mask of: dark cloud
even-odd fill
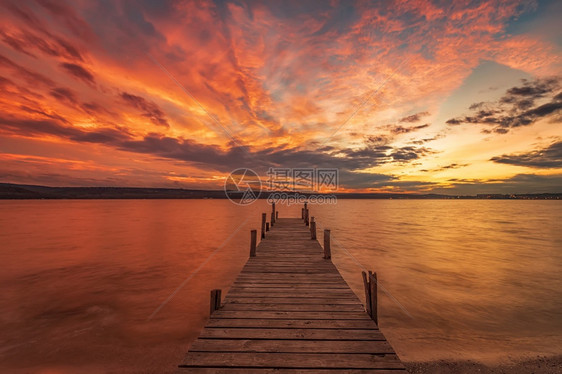
[[[562,190],[562,174],[547,175],[525,174],[519,174],[512,177],[503,179],[492,179],[488,180],[474,179],[469,180],[457,179],[451,180],[451,185],[447,187],[434,187],[431,192],[436,193],[466,195],[487,194],[515,194],[538,193],[560,193]]]
[[[412,115],[401,118],[399,121],[401,123],[407,122],[408,123],[412,123],[420,121],[422,117],[425,117],[430,115],[430,113],[426,111],[422,112],[420,112]]]
[[[58,88],[51,89],[50,92],[51,96],[52,96],[61,102],[67,104],[77,104],[78,101],[74,92],[67,88],[57,87]]]
[[[39,28],[40,35],[26,30],[20,30],[16,33],[9,33],[4,30],[0,29],[0,36],[5,43],[13,49],[33,57],[38,58],[32,51],[38,51],[48,56],[61,57],[71,60],[78,61],[83,61],[83,58],[77,47],[73,46],[70,42],[61,37],[52,34],[45,29]]]
[[[468,108],[475,113],[463,117],[451,118],[445,122],[450,125],[471,124],[485,125],[491,127],[488,129],[483,129],[482,132],[487,133],[505,134],[514,128],[531,125],[540,119],[549,117],[559,112],[562,108],[562,93],[559,93],[561,77],[555,77],[553,78],[537,79],[533,81],[523,80],[523,85],[510,88],[506,92],[497,102],[481,102],[473,104]],[[535,102],[547,99],[551,101],[539,104]]]
[[[158,106],[158,105],[139,96],[134,95],[124,92],[120,94],[123,100],[132,106],[140,110],[143,116],[150,119],[153,123],[159,126],[169,127],[169,124],[164,113]]]
[[[498,163],[529,167],[534,168],[562,168],[562,141],[558,141],[545,148],[538,149],[525,153],[506,155],[498,156],[491,158],[491,161]]]
[[[89,84],[93,85],[95,84],[94,75],[82,66],[77,64],[71,63],[61,63],[59,66],[63,68],[67,72],[73,76]]]
[[[1,55],[0,56],[0,65],[7,68],[11,70],[13,74],[26,81],[29,85],[34,86],[39,85],[46,86],[49,88],[54,87],[55,85],[54,81],[38,73],[29,70],[15,63],[11,60]]]
[[[432,169],[423,169],[419,171],[426,172],[438,172],[451,169],[456,169],[464,167],[471,165],[467,163],[466,164],[452,163],[441,167],[440,167]]]
[[[68,6],[63,2],[59,1],[43,0],[37,0],[37,2],[55,17],[62,21],[73,34],[79,36],[83,40],[91,40],[93,36],[90,28],[88,24],[78,16],[73,8]]]
[[[429,124],[425,124],[421,125],[408,127],[406,127],[399,125],[388,125],[387,127],[390,131],[392,133],[396,135],[401,134],[406,134],[412,132],[417,131],[421,129],[429,127]]]

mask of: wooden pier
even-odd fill
[[[268,232],[262,220],[262,240],[256,248],[256,230],[252,230],[249,260],[235,281],[222,304],[220,290],[211,291],[211,317],[197,340],[193,342],[183,362],[179,366],[179,373],[387,373],[405,372],[404,366],[376,325],[376,275],[362,273],[365,280],[366,308],[360,301],[342,277],[330,259],[329,230],[324,248],[316,241],[316,222],[308,217],[308,209],[303,209],[302,219],[278,218],[274,207]]]

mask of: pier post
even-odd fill
[[[276,221],[279,217],[277,216],[279,216],[279,212],[277,210],[275,213]]]
[[[377,275],[371,271],[368,272],[368,276],[363,270],[362,275],[364,286],[366,300],[365,304],[365,308],[367,313],[378,326],[378,310],[377,279]]]
[[[368,315],[370,316],[372,315],[371,311],[370,294],[370,290],[369,281],[365,272],[366,271],[362,271],[362,277],[364,286],[365,298],[365,308]]]
[[[276,206],[274,201],[272,204],[271,222],[272,226],[275,222],[276,217],[275,216]]]
[[[331,255],[330,238],[330,231],[329,229],[325,229],[324,232],[324,259],[331,259]]]
[[[266,218],[266,213],[262,213],[261,231],[261,237],[262,239],[265,238],[265,234]]]
[[[270,230],[270,223],[268,222],[266,222],[266,232]]]
[[[250,253],[250,257],[255,257],[256,255],[256,250],[257,234],[257,230],[251,230],[251,236]]]
[[[316,240],[317,237],[316,232],[316,225],[315,218],[313,217],[311,217],[310,224],[310,228],[311,238],[312,240]]]
[[[304,221],[306,226],[309,226],[309,211],[307,207],[305,210],[305,216]]]
[[[374,273],[370,271],[369,270],[369,274],[370,282],[369,280],[370,290],[370,297],[371,313],[371,317],[376,324],[378,325],[378,302],[377,297],[378,299],[377,290],[377,277],[376,272]]]
[[[213,289],[212,291],[211,289],[210,304],[210,314],[213,314],[213,312],[221,308],[221,289]]]
[[[301,219],[304,219],[304,210],[306,209],[302,208],[301,209]]]

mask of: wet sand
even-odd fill
[[[469,374],[473,373],[486,374],[555,374],[562,373],[562,355],[551,357],[541,356],[531,360],[495,365],[487,365],[473,361],[451,361],[443,360],[428,362],[405,362],[406,367],[411,374],[423,374],[427,373],[436,374]]]

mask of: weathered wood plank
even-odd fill
[[[336,374],[391,374],[404,373],[406,369],[395,369],[391,370],[379,369],[340,369],[336,371],[328,369],[305,369],[301,368],[297,369],[260,368],[233,368],[207,367],[203,368],[189,367],[180,367],[178,370],[178,374],[188,373],[193,374]]]
[[[290,319],[294,320],[303,319],[312,319],[323,320],[338,319],[363,320],[372,321],[368,315],[363,311],[343,311],[339,310],[335,311],[325,311],[321,313],[312,313],[305,311],[248,311],[226,310],[223,308],[213,313],[213,318],[248,318],[271,319]]]
[[[336,353],[324,354],[282,353],[224,353],[202,352],[193,352],[187,355],[184,362],[181,366],[212,366],[257,368],[261,367],[274,368],[319,368],[342,369],[367,368],[394,369],[401,369],[404,367],[395,354],[340,354]]]
[[[221,339],[199,339],[190,346],[189,352],[246,352],[311,353],[359,353],[382,354],[391,354],[395,352],[387,341],[340,341],[318,340],[279,340]]]
[[[385,340],[383,335],[377,330],[372,330],[358,329],[354,330],[314,329],[296,329],[274,328],[264,328],[260,329],[250,328],[211,328],[207,327],[200,333],[200,338],[243,339],[285,339],[324,340]]]
[[[350,305],[343,304],[339,305],[331,304],[327,305],[315,304],[304,305],[296,304],[241,304],[227,303],[221,308],[226,311],[232,310],[244,311],[258,310],[261,311],[301,311],[314,312],[337,311],[352,311],[363,312],[364,310],[362,306],[354,304]]]
[[[378,330],[377,326],[372,321],[366,320],[340,320],[336,319],[326,320],[315,320],[311,319],[307,320],[270,319],[235,319],[211,318],[206,325],[208,327],[221,327],[225,328],[234,327],[256,328],[260,327],[267,328],[307,328],[330,329],[363,329]]]
[[[363,307],[356,298],[337,296],[320,298],[316,297],[263,297],[249,298],[247,297],[243,298],[232,296],[225,298],[225,302],[236,304],[252,304],[257,305],[270,304],[285,305],[290,304],[313,305],[321,304],[328,305],[342,305],[342,304],[359,306],[361,310]]]

